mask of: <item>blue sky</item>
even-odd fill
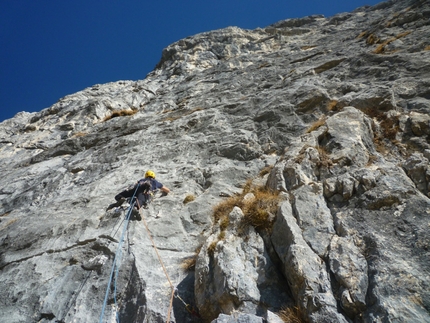
[[[202,32],[233,26],[249,29],[266,26],[284,19],[302,17],[314,14],[322,14],[329,17],[337,13],[351,11],[363,5],[373,5],[382,1],[375,0],[207,0],[84,0],[0,0],[0,122],[13,116],[20,111],[36,112],[48,107],[63,97],[93,85],[122,80],[142,80],[153,69],[160,59],[163,48],[180,39]]]

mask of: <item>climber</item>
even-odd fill
[[[121,206],[127,198],[131,198],[136,191],[136,201],[132,214],[139,217],[139,209],[142,207],[147,208],[152,196],[154,191],[160,190],[162,194],[167,195],[170,191],[167,187],[155,179],[155,173],[149,169],[145,174],[145,177],[136,182],[132,187],[123,191],[115,196],[116,203],[114,203],[108,206],[107,210],[112,209],[110,208]]]

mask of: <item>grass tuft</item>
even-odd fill
[[[113,111],[110,115],[106,116],[103,120],[103,122],[105,122],[113,118],[125,116],[130,116],[135,114],[139,111],[136,109],[131,109],[133,110],[127,109],[123,109],[125,110],[119,110]]]
[[[274,166],[273,165],[269,165],[271,166],[268,166],[264,168],[259,172],[259,176],[262,177],[266,176],[265,175],[270,173]]]
[[[274,215],[277,211],[279,202],[279,194],[277,191],[273,191],[264,187],[258,187],[253,189],[254,198],[243,202],[242,210],[243,210],[245,217],[245,222],[251,225],[256,228],[271,228],[272,221],[274,220]]]
[[[213,257],[216,247],[218,241],[214,241],[208,246],[207,250],[209,255]]]
[[[318,162],[318,166],[321,167],[325,167],[329,168],[329,167],[333,166],[333,162],[330,157],[329,154],[329,152],[322,146],[321,146],[316,147],[316,148],[319,154],[320,161]]]
[[[357,39],[359,39],[363,38],[368,35],[368,32],[366,31],[364,31],[360,33],[357,37]]]
[[[368,108],[361,111],[373,119],[375,119],[379,122],[380,128],[380,132],[374,130],[374,142],[376,150],[384,155],[390,151],[385,147],[384,140],[386,139],[393,144],[397,146],[398,142],[396,139],[397,135],[400,131],[399,119],[398,116],[389,116],[384,112],[374,108]]]
[[[221,202],[215,206],[213,210],[213,214],[214,222],[217,223],[221,220],[227,217],[228,219],[228,216],[235,206],[240,206],[240,200],[241,196],[239,195],[234,195],[236,196],[229,197]]]
[[[182,262],[180,266],[183,270],[188,271],[190,271],[194,269],[196,264],[196,259],[195,257],[191,257],[189,258],[185,258]]]
[[[271,230],[275,217],[274,215],[277,211],[280,198],[279,197],[279,192],[270,190],[263,186],[256,186],[252,184],[252,180],[248,180],[244,185],[242,193],[229,197],[218,204],[213,208],[213,218],[215,224],[219,223],[219,227],[220,231],[216,240],[209,245],[207,249],[209,255],[213,257],[217,242],[225,239],[226,234],[226,230],[230,223],[229,216],[235,206],[240,207],[244,215],[243,223],[240,223],[237,233],[240,235],[245,226],[250,225],[259,229]],[[245,195],[251,192],[255,198],[244,199]]]
[[[191,271],[195,269],[196,261],[197,263],[197,258],[200,252],[201,248],[201,246],[198,246],[200,247],[196,248],[194,255],[183,260],[180,266],[183,270],[187,271]]]
[[[283,322],[288,323],[301,323],[305,322],[301,319],[302,314],[299,308],[297,307],[283,307],[277,314],[281,319]]]
[[[224,200],[214,207],[213,217],[215,223],[220,223],[220,228],[223,232],[227,227],[229,223],[229,215],[235,206],[239,207],[243,212],[245,217],[244,219],[246,223],[255,227],[256,228],[270,228],[273,220],[270,216],[276,213],[279,201],[279,194],[277,191],[273,191],[263,186],[256,186],[252,185],[252,181],[248,181],[244,186],[242,194],[235,195]],[[255,195],[253,199],[244,200],[244,196],[249,193]]]
[[[373,34],[371,34],[367,37],[366,42],[368,45],[372,45],[378,43],[379,43],[380,39],[375,35]]]
[[[381,54],[385,52],[385,47],[390,43],[396,40],[404,37],[410,34],[413,31],[406,31],[402,33],[401,33],[396,36],[385,41],[378,46],[377,47],[374,51],[373,53],[377,54]]]
[[[196,197],[194,195],[190,194],[191,195],[188,195],[184,198],[183,203],[184,204],[186,204],[195,200]]]
[[[345,105],[344,103],[341,103],[336,100],[332,100],[328,102],[326,106],[326,110],[329,112],[338,112],[342,110]]]
[[[326,123],[327,116],[323,115],[316,121],[312,124],[311,125],[306,131],[306,133],[309,133],[316,130]]]
[[[87,133],[85,132],[80,131],[74,134],[73,135],[72,137],[82,137],[87,135]]]
[[[310,46],[302,46],[300,49],[305,51],[308,50],[318,47],[316,45],[312,45]]]

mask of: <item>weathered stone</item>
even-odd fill
[[[322,185],[315,184],[305,185],[292,192],[294,196],[294,201],[293,206],[294,214],[297,219],[298,224],[303,231],[303,237],[315,253],[322,257],[326,255],[331,239],[335,232],[333,224],[333,219],[324,199]]]
[[[421,154],[415,153],[407,159],[403,165],[403,167],[409,176],[421,192],[426,195],[430,192],[429,188],[430,180],[430,167],[429,160]]]
[[[373,145],[373,133],[370,119],[366,117],[363,113],[352,107],[345,107],[343,111],[327,119],[326,123],[328,128],[322,143],[325,148],[329,151],[332,159],[336,162],[346,166],[353,165],[361,167],[367,164],[370,153],[376,152]]]
[[[338,183],[337,178],[333,177],[325,179],[324,178],[323,187],[324,197],[326,198],[330,198],[337,193],[338,189]]]
[[[263,319],[264,318],[255,315],[249,314],[238,313],[237,315],[229,315],[221,314],[214,320],[210,322],[212,323],[263,323],[267,321]]]
[[[222,237],[219,231],[210,236],[200,252],[196,266],[196,284],[195,288],[196,302],[203,318],[211,320],[221,313],[231,313],[235,311],[240,311],[246,313],[257,314],[263,311],[260,302],[275,305],[279,308],[290,300],[279,284],[279,277],[267,253],[264,249],[264,244],[262,239],[251,226],[246,227],[240,236],[237,232],[244,215],[239,208],[235,207],[229,216],[229,225],[223,232]],[[263,285],[271,293],[267,293],[262,289]]]
[[[338,322],[348,322],[335,310],[336,302],[331,290],[329,278],[325,268],[324,262],[309,246],[303,238],[302,233],[293,214],[293,210],[289,201],[284,201],[280,207],[277,218],[274,225],[271,239],[281,260],[284,274],[287,278],[294,297],[299,306],[306,314],[311,322],[327,321]]]
[[[339,291],[341,295],[341,304],[344,310],[348,313],[350,317],[353,317],[360,313],[364,312],[366,305],[366,301],[365,300],[368,287],[368,280],[367,271],[368,273],[367,263],[364,257],[356,246],[351,238],[349,238],[334,236],[331,242],[329,256],[330,269],[334,274],[341,287]]]
[[[414,135],[419,136],[430,135],[430,116],[425,114],[415,113],[411,113],[410,118],[412,133],[413,131]]]

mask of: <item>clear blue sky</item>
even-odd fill
[[[180,39],[202,32],[233,26],[249,29],[266,26],[284,19],[302,17],[314,14],[322,14],[328,17],[341,12],[351,11],[360,6],[377,4],[382,0],[188,0],[0,0],[0,122],[13,116],[20,111],[36,112],[48,107],[66,95],[71,94],[93,85],[122,80],[142,80],[153,69],[160,59],[163,48]]]

